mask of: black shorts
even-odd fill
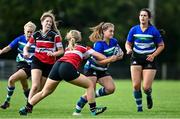
[[[95,70],[91,68],[89,69],[84,69],[83,71],[84,75],[89,77],[90,76],[96,76],[98,79],[106,76],[111,76],[109,72],[107,70],[105,71],[101,71]]]
[[[26,74],[29,78],[31,75],[31,64],[30,66],[27,62],[21,61],[22,62],[18,62],[17,65],[17,71],[21,69],[25,71]]]
[[[48,77],[53,80],[59,81],[63,80],[67,81],[71,81],[79,77],[80,75],[80,74],[77,70],[71,63],[65,62],[61,62],[57,61],[54,65]]]
[[[157,69],[155,58],[153,62],[148,61],[146,60],[147,56],[148,55],[142,55],[135,53],[133,53],[131,57],[131,66],[134,65],[138,65],[142,66],[143,69]]]
[[[47,77],[48,77],[49,73],[50,72],[53,65],[54,64],[48,64],[41,62],[38,58],[34,57],[33,58],[31,66],[31,69],[40,69],[42,72],[42,76]]]

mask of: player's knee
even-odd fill
[[[36,85],[34,85],[30,88],[36,92],[38,92],[40,90],[40,86]]]
[[[149,86],[143,86],[143,89],[145,92],[151,89],[151,87]]]
[[[111,94],[115,92],[115,87],[113,85],[112,87],[108,87],[104,89],[107,91],[107,94]]]
[[[52,94],[48,91],[41,91],[41,95],[42,97],[46,97],[47,95]]]
[[[133,84],[134,91],[135,90],[140,90],[141,88],[142,87],[138,84]]]
[[[7,81],[10,83],[14,83],[15,81],[15,77],[14,76],[10,76],[9,80]]]

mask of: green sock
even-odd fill
[[[9,102],[10,102],[11,96],[13,95],[15,88],[16,87],[7,87],[8,95],[7,93],[6,100],[4,101]]]

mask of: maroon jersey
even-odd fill
[[[81,46],[82,45],[76,45],[74,49],[74,50],[65,49],[65,53],[63,57],[62,57],[57,61],[61,61],[68,62],[75,66],[76,69],[78,69],[80,65],[83,60],[84,59],[90,56],[94,51],[93,49]]]
[[[35,44],[36,45],[35,52],[34,56],[38,58],[41,62],[48,64],[54,64],[56,60],[56,57],[52,56],[48,56],[47,54],[48,52],[52,52],[56,51],[57,47],[58,48],[64,47],[62,45],[62,39],[60,35],[59,35],[54,31],[51,30],[46,34],[45,35],[40,31],[35,32],[31,38],[29,40],[27,44],[29,46],[33,44]]]

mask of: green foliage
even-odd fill
[[[166,32],[165,36],[164,37],[165,42],[166,46],[166,48],[164,52],[163,57],[165,57],[167,58],[163,60],[166,61],[176,62],[180,61],[180,54],[179,56],[180,47],[179,49],[180,40],[178,40],[180,37],[180,31],[178,30],[180,25],[179,26],[180,10],[180,6],[178,5],[180,2],[177,0],[166,1],[162,0],[158,0],[157,3],[158,7],[157,5],[156,22],[156,24],[158,28],[161,28],[165,30]]]
[[[43,0],[1,0],[0,3],[0,38],[1,44],[0,49],[6,45],[16,37],[21,34],[23,34],[23,27],[26,22],[32,21],[38,26],[37,29],[41,29],[41,25],[39,20],[42,13],[49,10],[53,10],[56,16],[56,18],[59,23],[59,28],[61,32],[63,37],[65,36],[66,32],[70,29],[77,29],[81,31],[84,39],[83,44],[89,44],[87,45],[93,44],[87,39],[90,34],[89,28],[98,24],[103,21],[106,22],[112,22],[115,26],[115,36],[119,41],[120,44],[123,48],[129,30],[132,26],[139,23],[138,16],[138,11],[144,7],[148,7],[148,0],[88,0],[90,1],[84,0],[56,0],[50,1],[52,0],[47,1]],[[180,39],[179,27],[180,9],[178,0],[165,1],[163,0],[156,0],[156,26],[165,30],[167,34],[164,36],[166,45],[166,49],[163,54],[163,56],[159,59],[163,62],[170,62],[172,61],[176,63],[180,61],[180,57],[179,53],[180,49],[178,45],[180,42],[178,39]],[[11,55],[7,57],[12,57]]]

